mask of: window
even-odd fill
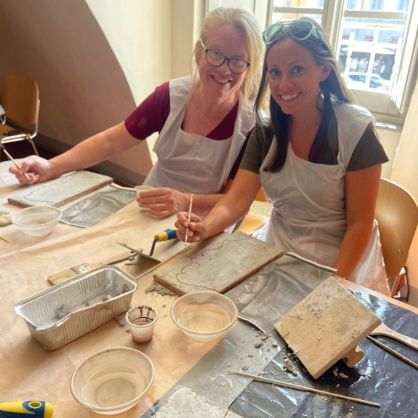
[[[402,123],[416,81],[418,48],[417,44],[418,0],[251,0],[215,0],[207,2],[208,10],[222,5],[248,8],[255,13],[263,27],[280,20],[289,20],[304,16],[310,16],[322,24],[334,48],[334,52],[340,64],[341,72],[348,86],[353,92],[359,102],[370,110],[381,120]]]

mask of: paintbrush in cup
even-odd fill
[[[19,163],[15,160],[7,150],[3,147],[3,151],[5,154],[15,165],[25,177],[29,182],[30,180],[30,179],[26,172],[23,172],[23,170]]]
[[[189,243],[188,242],[189,225],[191,217],[192,207],[193,197],[193,193],[190,194],[190,199],[188,213],[187,219],[188,225],[186,229],[185,240],[185,244]]]

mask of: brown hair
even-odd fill
[[[316,30],[316,36],[312,33],[305,39],[298,39],[292,36],[288,29],[289,23],[278,28],[277,32],[274,32],[266,47],[265,55],[263,65],[260,89],[255,102],[255,108],[257,115],[258,122],[269,126],[278,144],[278,152],[276,157],[266,169],[268,171],[278,171],[283,167],[287,154],[287,148],[289,140],[289,127],[290,117],[283,112],[280,107],[271,96],[269,101],[270,115],[270,119],[266,118],[265,108],[266,99],[268,91],[268,74],[267,57],[272,46],[281,41],[289,38],[303,47],[310,51],[317,65],[328,64],[330,72],[327,78],[320,82],[320,89],[324,99],[322,118],[330,118],[331,98],[332,97],[342,102],[351,102],[351,95],[339,73],[338,64],[335,58],[329,43],[322,28],[314,19],[303,17],[303,18],[292,21],[292,25],[302,20],[304,21],[309,20]]]

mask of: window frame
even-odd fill
[[[398,64],[400,71],[395,81],[399,86],[399,93],[391,95],[383,92],[376,93],[369,91],[350,89],[358,102],[369,109],[380,122],[402,125],[404,121],[414,87],[417,81],[418,69],[418,0],[411,0],[412,3],[409,14],[406,12],[366,11],[345,10],[348,0],[324,0],[323,8],[294,6],[286,7],[274,7],[274,0],[206,0],[206,13],[219,6],[230,7],[242,7],[248,9],[254,13],[263,29],[271,23],[273,13],[317,14],[321,16],[321,22],[336,55],[341,43],[340,33],[344,18],[354,17],[363,17],[393,19],[399,18],[406,19],[403,46],[404,51]]]

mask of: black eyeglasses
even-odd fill
[[[322,41],[322,37],[318,27],[309,19],[304,18],[300,18],[300,19],[288,21],[277,22],[269,26],[263,33],[263,39],[266,45],[273,43],[276,39],[276,35],[285,30],[289,36],[295,40],[302,41],[308,39],[312,35],[318,39]]]
[[[220,67],[226,62],[231,72],[238,74],[242,73],[250,66],[250,62],[244,60],[238,57],[227,57],[217,50],[208,48],[205,46],[202,40],[200,40],[201,46],[204,51],[207,63],[212,66],[216,67]]]

